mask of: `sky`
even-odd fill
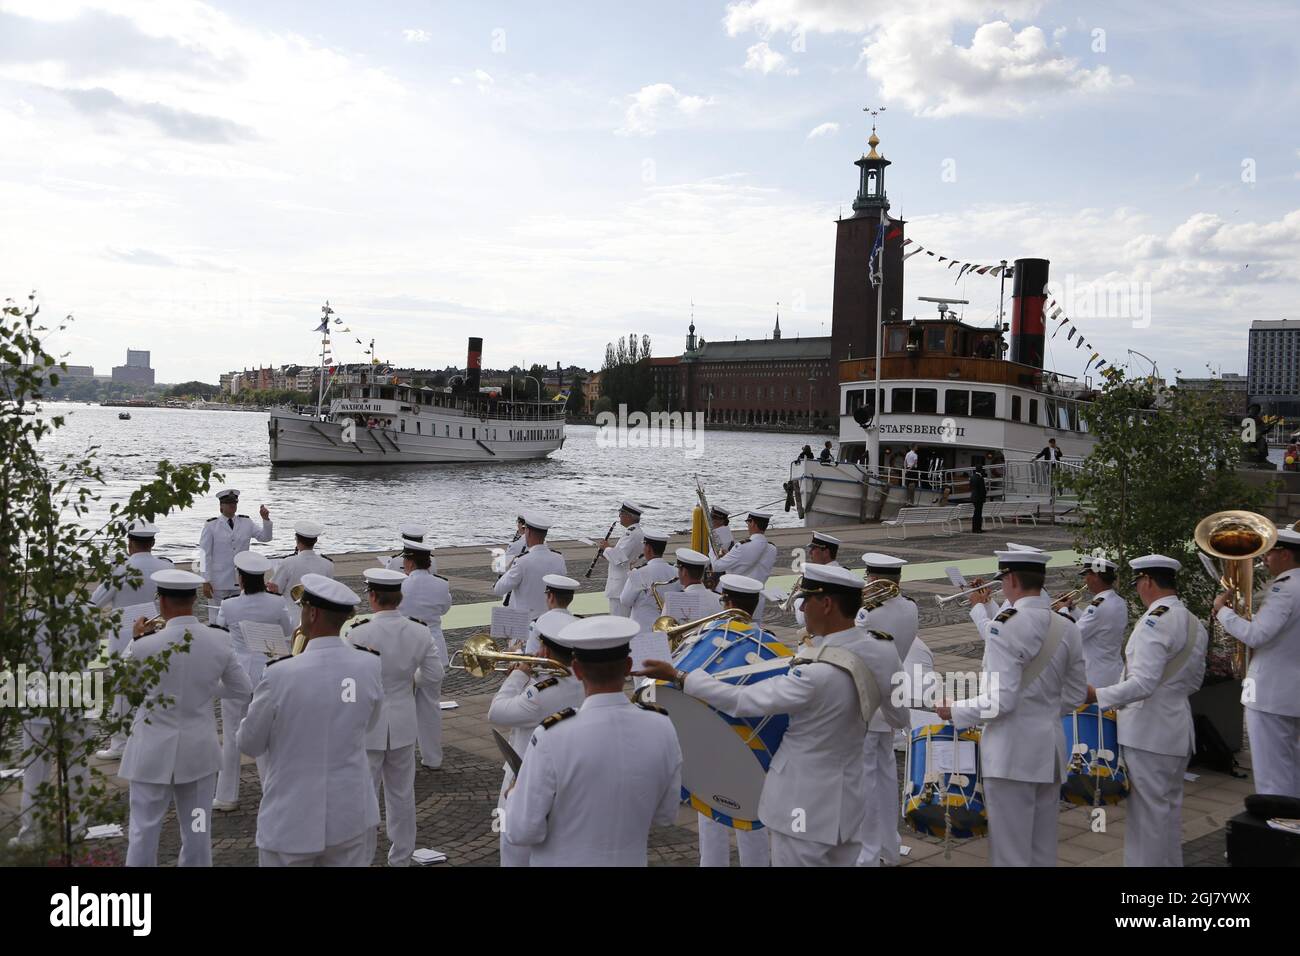
[[[316,360],[320,309],[326,299],[352,332],[335,337],[335,359],[358,360],[371,337],[386,362],[432,367],[463,364],[467,336],[484,337],[484,365],[600,365],[607,341],[630,332],[651,335],[655,355],[681,354],[693,307],[698,334],[718,340],[769,335],[778,306],[785,336],[829,334],[836,217],[850,210],[874,107],[893,214],[925,249],[985,265],[1028,255],[1050,259],[1059,299],[1096,352],[1124,367],[1130,348],[1155,360],[1164,376],[1244,371],[1250,321],[1300,317],[1300,14],[1292,2],[1131,4],[963,0],[756,0],[631,3],[418,3],[0,0],[0,298],[37,293],[47,316],[74,315],[51,349],[104,375],[132,348],[150,349],[159,381],[216,380],[222,370]],[[918,295],[966,298],[965,318],[986,325],[998,315],[999,281],[955,272],[920,254],[906,264],[906,316],[934,314]],[[1049,365],[1079,375],[1090,356],[1067,339],[1069,325],[1049,343]]]

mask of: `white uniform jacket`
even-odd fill
[[[375,612],[371,619],[350,629],[347,640],[352,645],[377,651],[380,657],[385,697],[380,721],[368,733],[365,749],[376,751],[400,748],[417,743],[415,687],[442,681],[444,669],[435,643],[428,629],[394,610]]]
[[[608,575],[604,593],[607,597],[618,600],[626,583],[631,561],[642,554],[644,542],[643,535],[637,523],[624,528],[624,534],[610,547],[603,550],[602,554],[608,564]]]
[[[889,634],[894,640],[894,646],[902,660],[906,661],[917,635],[919,624],[919,610],[914,601],[900,595],[871,608],[862,608],[855,621],[856,626]],[[878,711],[869,724],[869,730],[875,732],[888,732],[892,729],[882,713]]]
[[[657,588],[662,598],[669,592],[681,590],[676,571],[669,563],[660,556],[652,559],[643,567],[630,572],[618,600],[629,609],[630,617],[640,625],[643,633],[648,633],[660,613],[650,588],[651,584],[666,583]]]
[[[573,676],[545,676],[541,678],[531,677],[523,671],[516,669],[509,674],[494,697],[487,715],[489,723],[508,730],[506,737],[511,746],[521,757],[526,754],[529,741],[533,732],[545,718],[566,708],[579,709],[586,696],[581,682]],[[504,806],[504,796],[514,779],[513,772],[507,763],[500,804]]]
[[[234,563],[235,555],[249,549],[250,541],[254,538],[264,543],[272,539],[272,521],[268,519],[261,522],[260,526],[246,515],[236,515],[231,520],[219,515],[207,520],[202,530],[199,547],[203,555],[202,576],[217,590],[234,590],[237,586],[237,575]]]
[[[1108,686],[1121,680],[1124,665],[1122,651],[1128,629],[1128,605],[1112,588],[1097,594],[1087,605],[1076,619],[1082,639],[1088,683],[1095,687]]]
[[[565,560],[561,554],[552,550],[544,542],[530,548],[513,562],[508,570],[498,579],[493,588],[493,593],[500,598],[510,594],[510,608],[527,610],[531,618],[535,619],[546,611],[544,576],[552,574],[564,575],[566,570]]]
[[[1243,619],[1226,607],[1219,612],[1218,619],[1226,633],[1254,649],[1246,677],[1254,682],[1253,694],[1243,691],[1243,703],[1249,708],[1274,714],[1295,717],[1300,716],[1300,571],[1293,570],[1282,574],[1268,584],[1268,593],[1252,620]]]

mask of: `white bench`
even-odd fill
[[[987,503],[982,516],[986,521],[990,521],[995,527],[1005,527],[1005,519],[1012,519],[1018,526],[1022,520],[1029,519],[1036,528],[1038,508],[1037,504],[1031,502],[998,501]]]
[[[882,526],[891,529],[901,529],[901,538],[905,539],[907,535],[907,526],[914,525],[937,524],[939,529],[936,534],[950,536],[961,532],[960,518],[970,515],[973,511],[970,505],[957,506],[916,506],[900,508],[895,518],[881,522]]]

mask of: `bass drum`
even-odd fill
[[[767,770],[788,726],[788,715],[741,718],[729,716],[663,682],[643,685],[636,693],[638,700],[651,701],[666,710],[676,730],[683,757],[681,794],[697,811],[726,826],[742,830],[759,829],[758,805]],[[711,624],[692,640],[679,647],[672,663],[685,672],[700,670],[715,675],[737,668],[750,668],[784,659],[793,660],[793,652],[767,633],[750,624],[732,621]],[[783,675],[789,667],[770,666],[758,673],[745,673],[719,678],[739,686]]]

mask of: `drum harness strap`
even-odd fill
[[[847,672],[853,680],[857,691],[862,719],[868,723],[881,702],[880,690],[874,676],[862,658],[846,648],[823,645],[819,647],[801,650],[790,666],[794,667],[804,663],[826,663]]]
[[[1064,626],[1059,615],[1051,613],[1048,632],[1039,651],[1024,668],[1020,685],[1022,692],[1027,690],[1038,677],[1054,655],[1064,636]]]

